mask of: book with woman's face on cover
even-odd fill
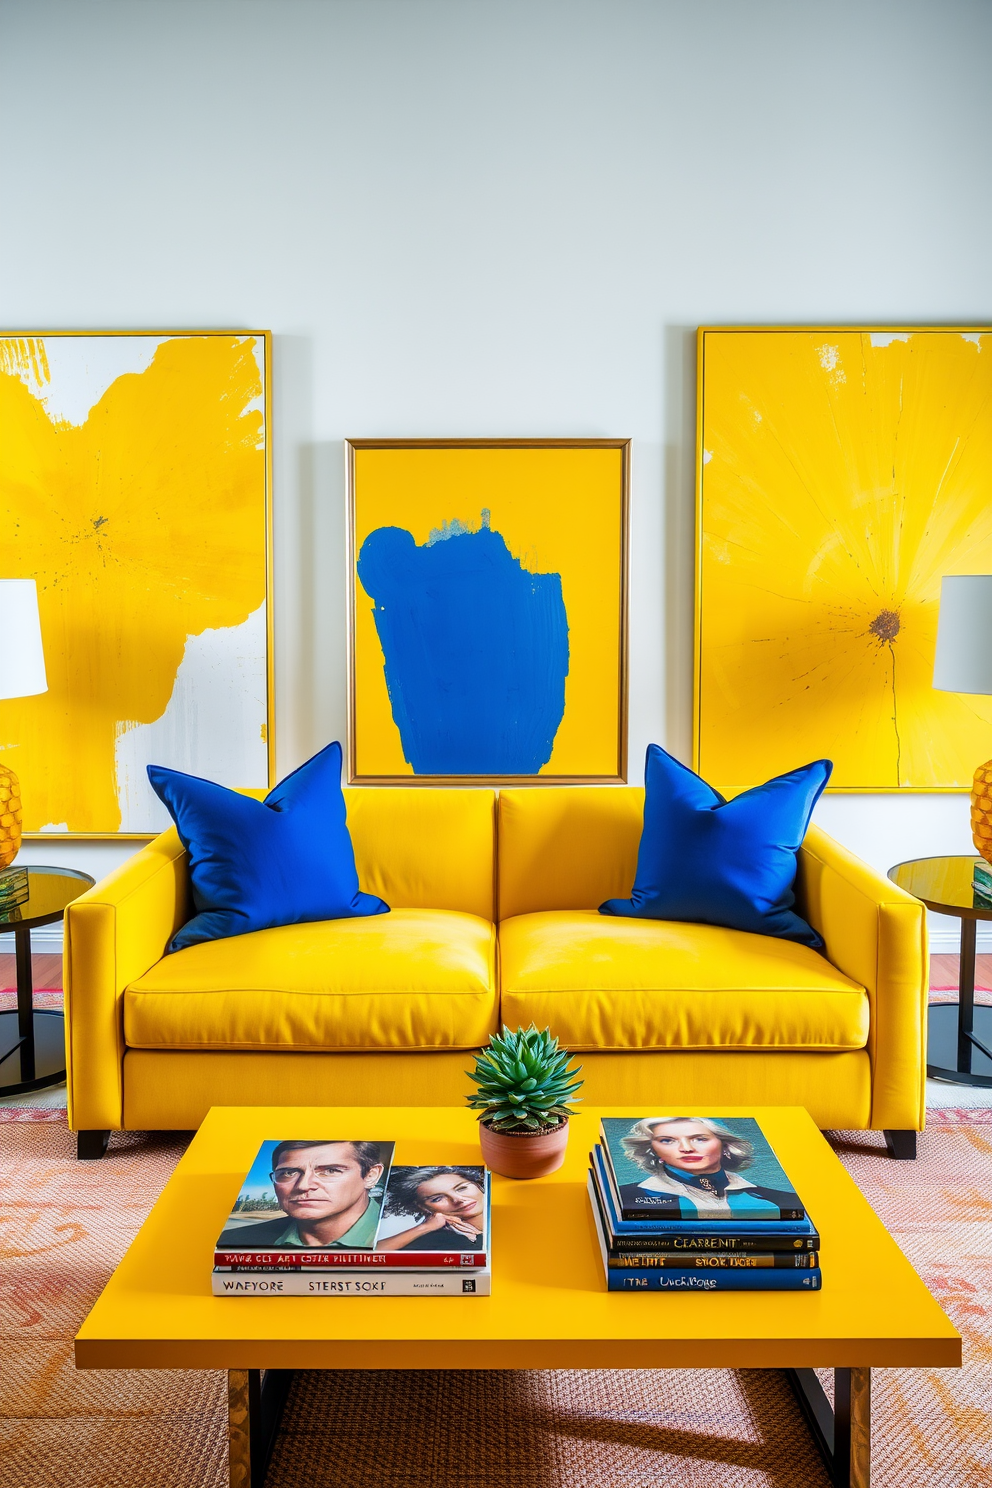
[[[263,1142],[216,1245],[215,1265],[290,1268],[457,1264],[486,1264],[488,1218],[488,1175],[482,1166],[423,1165],[415,1168],[393,1165],[394,1142],[333,1139]]]
[[[489,1173],[482,1165],[424,1166],[394,1166],[389,1174],[382,1219],[375,1249],[380,1254],[424,1255],[438,1253],[469,1259],[472,1255],[488,1252],[489,1196]]]
[[[802,1220],[806,1209],[754,1118],[719,1118],[679,1114],[603,1119],[600,1125],[607,1170],[619,1214],[625,1220],[671,1219]]]

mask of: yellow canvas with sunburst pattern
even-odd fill
[[[941,576],[992,572],[992,330],[701,330],[696,691],[696,763],[703,776],[730,794],[819,756],[835,761],[831,789],[862,791],[969,789],[976,764],[992,746],[992,698],[935,691],[932,680]]]

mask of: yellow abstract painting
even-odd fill
[[[356,781],[621,780],[626,770],[626,532],[628,441],[354,441],[349,444],[352,527],[351,780]]]
[[[700,333],[696,699],[696,763],[704,777],[729,794],[821,756],[834,760],[831,789],[853,791],[968,789],[975,766],[992,750],[992,698],[934,691],[932,681],[941,577],[992,571],[992,331],[981,329],[826,330],[705,330]]]
[[[21,779],[25,831],[98,834],[157,832],[170,820],[147,783],[145,765],[155,762],[234,786],[264,786],[268,780],[267,469],[266,444],[267,334],[233,333],[0,336],[0,509],[4,528],[0,576],[36,578],[48,682],[44,695],[0,703],[0,748]]]

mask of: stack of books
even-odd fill
[[[428,1163],[416,1166],[395,1165],[392,1141],[287,1139],[263,1141],[215,1247],[212,1290],[218,1296],[480,1296],[490,1294],[490,1175],[483,1166]]]
[[[588,1188],[608,1290],[615,1291],[817,1291],[821,1288],[820,1239],[802,1203],[756,1121],[752,1119],[675,1116],[604,1118],[588,1177]]]
[[[977,903],[976,907],[992,908],[992,865],[982,860],[977,860],[974,866],[972,886]]]
[[[26,903],[30,897],[30,889],[27,868],[17,867],[0,871],[0,914],[4,914]]]

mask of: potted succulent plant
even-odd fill
[[[490,1169],[510,1178],[533,1178],[554,1172],[564,1161],[568,1135],[568,1119],[572,1112],[566,1102],[574,1098],[583,1081],[576,1079],[581,1067],[567,1068],[571,1055],[560,1047],[548,1029],[539,1032],[534,1025],[512,1033],[505,1025],[500,1034],[491,1035],[488,1046],[477,1055],[475,1070],[469,1073],[477,1088],[468,1098],[469,1105],[479,1113],[480,1139],[484,1161]]]

